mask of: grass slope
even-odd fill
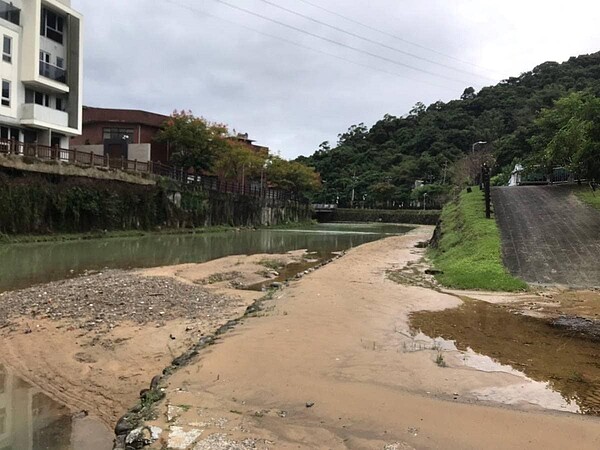
[[[574,191],[575,195],[583,202],[595,208],[600,210],[600,190],[592,191],[589,187],[585,186],[587,187],[575,188]]]
[[[436,268],[444,272],[437,277],[439,282],[448,287],[463,289],[477,289],[497,291],[515,291],[527,289],[527,284],[509,274],[502,263],[500,234],[496,222],[485,217],[483,192],[475,189],[470,193],[464,191],[460,194],[459,198],[445,207],[441,216],[441,236],[436,248],[430,249],[429,254]]]

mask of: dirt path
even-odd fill
[[[454,296],[419,287],[398,285],[386,278],[386,271],[418,260],[423,253],[413,246],[431,235],[432,229],[423,227],[405,236],[395,237],[361,246],[282,291],[259,317],[249,319],[201,355],[198,360],[174,373],[168,380],[166,401],[160,406],[159,419],[154,424],[166,430],[156,448],[166,444],[170,448],[216,449],[223,448],[322,449],[497,448],[557,448],[600,449],[599,419],[554,412],[547,409],[569,410],[561,397],[506,366],[498,367],[487,360],[450,350],[444,351],[426,338],[410,336],[407,318],[410,312],[423,309],[434,310],[457,306],[460,301]],[[481,404],[482,391],[489,402],[507,400],[521,411]]]
[[[505,264],[512,273],[530,283],[557,284],[573,287],[583,288],[600,286],[600,212],[580,202],[566,186],[521,186],[513,187],[493,188],[492,193],[493,202],[496,218],[500,226],[503,248],[503,256]]]

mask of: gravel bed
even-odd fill
[[[99,273],[89,273],[77,278],[54,282],[17,291],[0,293],[0,326],[6,326],[13,318],[22,317],[69,321],[84,329],[111,328],[125,320],[143,324],[150,322],[161,322],[178,318],[193,320],[201,318],[205,319],[217,314],[222,309],[237,301],[210,292],[201,286],[185,284],[170,278],[156,277],[144,277],[133,273],[120,270],[110,270]]]

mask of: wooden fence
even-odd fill
[[[200,176],[186,170],[158,162],[145,162],[123,158],[115,158],[105,154],[96,154],[92,152],[86,152],[75,149],[64,149],[57,146],[53,147],[32,143],[24,143],[19,141],[0,138],[0,153],[17,155],[25,157],[29,157],[47,161],[53,161],[87,167],[93,167],[120,170],[131,173],[145,174],[169,178],[181,183],[195,185],[204,190],[232,194],[243,195],[263,199],[270,201],[299,200],[296,195],[288,191],[261,186],[251,182],[243,183],[225,181],[213,176]]]

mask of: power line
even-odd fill
[[[389,32],[377,28],[332,10],[331,10],[307,0],[297,0],[306,4],[353,23],[368,29],[387,36],[409,45],[428,51],[463,64],[465,64],[487,72],[494,73],[494,71],[488,68],[483,67],[473,63],[444,53],[418,43],[411,41]]]
[[[401,78],[444,89],[450,88],[449,86],[445,86],[420,79],[411,77],[401,74],[365,64],[331,53],[302,44],[279,36],[264,32],[260,30],[214,15],[203,10],[197,9],[187,5],[178,3],[172,0],[164,0],[164,1],[197,14],[201,14],[230,24],[239,27],[252,31],[261,35],[281,41],[289,44],[334,58],[349,63],[365,68]]]
[[[397,65],[432,76],[448,80],[462,85],[469,84],[464,81],[442,75],[385,57],[350,45],[339,42],[334,40],[308,31],[249,10],[230,3],[224,0],[212,0],[225,5],[231,8],[259,18],[310,36],[333,44],[342,47]]]
[[[282,6],[268,0],[258,0],[262,2],[289,13],[329,28],[364,41],[413,58],[451,70],[493,81],[487,77],[482,75],[461,69],[409,52],[397,48],[344,29],[296,11]]]

